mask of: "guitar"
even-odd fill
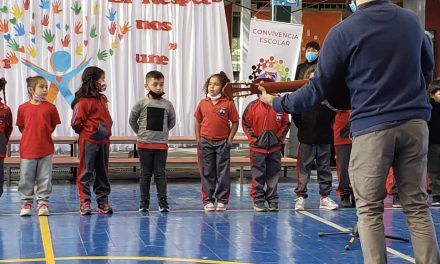
[[[307,83],[308,83],[308,80],[299,80],[283,82],[273,82],[273,80],[269,78],[260,78],[251,83],[228,83],[223,87],[223,92],[226,96],[232,100],[240,97],[244,97],[256,94],[261,94],[261,92],[258,88],[260,82],[263,81],[263,83],[260,85],[266,89],[267,93],[272,94],[280,93],[293,92],[297,90]],[[345,88],[339,89],[333,89],[327,97],[327,101],[329,102],[331,106],[339,110],[348,110],[351,108],[350,101],[350,94],[346,85]]]

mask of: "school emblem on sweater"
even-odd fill
[[[219,111],[219,115],[221,116],[225,116],[226,112],[226,108],[224,107],[220,107]]]
[[[283,114],[281,113],[277,113],[276,116],[276,120],[279,124],[281,122]]]

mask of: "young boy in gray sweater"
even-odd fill
[[[153,174],[156,183],[159,208],[159,212],[169,212],[169,206],[167,200],[167,183],[165,171],[165,166],[167,158],[169,132],[175,125],[175,111],[171,102],[163,97],[164,93],[164,75],[158,71],[151,71],[146,74],[146,79],[145,88],[148,92],[145,98],[138,101],[133,107],[130,114],[129,121],[130,126],[137,135],[137,143],[142,171],[140,178],[140,188],[141,198],[139,212],[149,212],[150,190],[151,178]]]

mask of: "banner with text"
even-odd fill
[[[39,0],[0,0],[0,77],[5,77],[8,82],[6,92],[7,102],[12,109],[15,119],[18,106],[29,100],[25,80],[27,76],[40,75],[50,81],[49,100],[56,105],[61,117],[62,123],[55,131],[55,135],[73,135],[74,131],[70,128],[71,104],[75,92],[81,84],[81,73],[87,66],[97,66],[105,69],[108,88],[105,94],[109,100],[109,108],[114,122],[113,135],[134,135],[128,124],[128,117],[132,106],[145,95],[144,83],[146,73],[151,70],[160,70],[165,76],[165,97],[173,103],[176,110],[177,126],[170,132],[174,135],[194,135],[194,121],[193,114],[198,102],[203,98],[202,87],[208,76],[223,70],[232,80],[232,70],[227,28],[223,0]],[[18,129],[14,129],[14,134],[19,135]]]
[[[286,81],[293,80],[296,71],[301,44],[303,25],[270,21],[264,20],[253,19],[250,26],[249,49],[245,71],[247,71],[248,81],[252,81],[259,77],[269,77],[276,81]]]

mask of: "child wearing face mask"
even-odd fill
[[[297,68],[295,76],[295,80],[300,80],[305,78],[304,75],[307,70],[307,69],[316,64],[317,64],[319,55],[320,47],[318,43],[314,41],[311,41],[306,44],[305,51],[306,51],[305,56],[305,61],[297,66]]]
[[[306,44],[305,51],[306,51],[305,56],[306,60],[302,63],[298,65],[295,76],[295,80],[300,80],[305,79],[305,74],[308,69],[315,65],[317,65],[320,48],[320,46],[316,41],[311,41]],[[298,151],[299,143],[297,138],[298,130],[293,123],[290,128],[289,135],[289,143],[288,156],[297,158],[299,156]]]
[[[201,100],[194,114],[195,118],[195,133],[198,144],[198,148],[199,168],[201,177],[203,206],[205,211],[225,211],[229,200],[230,190],[230,151],[233,138],[238,128],[239,115],[233,101],[226,97],[222,92],[223,87],[230,81],[224,72],[211,75],[207,80],[204,86],[206,98]]]
[[[51,135],[55,129],[57,125],[61,123],[56,107],[52,104],[46,101],[48,90],[48,85],[46,80],[40,76],[26,78],[27,85],[27,89],[30,99],[29,101],[19,106],[17,116],[16,124],[22,134],[20,145],[20,180],[18,186],[18,191],[21,197],[22,203],[20,216],[27,216],[31,215],[35,195],[38,205],[37,209],[38,215],[45,216],[49,215],[48,202],[52,189],[52,159],[54,151],[54,146]]]
[[[149,93],[134,105],[130,113],[129,122],[130,126],[137,135],[137,143],[142,171],[140,178],[140,188],[141,198],[139,211],[144,213],[149,212],[151,177],[154,175],[157,191],[157,195],[160,212],[170,212],[167,200],[167,182],[165,168],[168,150],[168,142],[169,132],[175,125],[176,121],[174,108],[171,102],[163,97],[164,93],[164,75],[158,71],[151,71],[146,74],[145,90]]]
[[[105,72],[101,69],[97,67],[87,67],[82,74],[82,85],[75,94],[75,98],[72,103],[73,114],[71,124],[74,131],[79,134],[79,154],[80,162],[78,171],[77,184],[80,203],[80,209],[79,211],[81,215],[90,215],[92,211],[91,206],[91,196],[90,183],[93,182],[93,189],[95,193],[98,206],[96,211],[101,214],[111,214],[113,211],[109,204],[108,197],[111,190],[108,178],[109,140],[111,133],[112,120],[108,108],[108,101],[105,95],[101,94],[106,90],[105,76]]]

